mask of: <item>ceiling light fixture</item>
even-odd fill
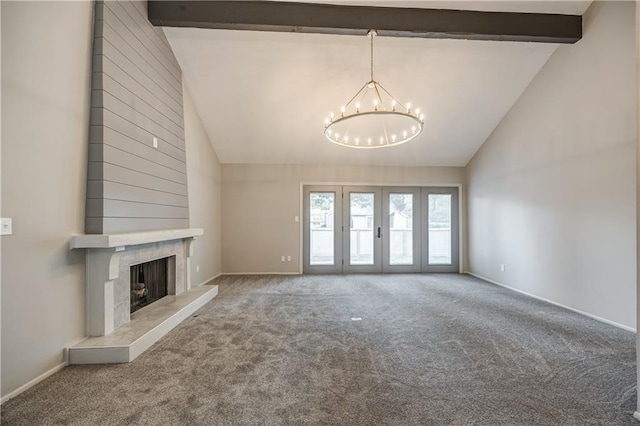
[[[332,142],[339,145],[352,148],[369,149],[396,146],[407,142],[418,136],[423,129],[424,121],[424,116],[419,109],[412,110],[410,103],[403,105],[374,78],[374,39],[377,34],[376,30],[370,30],[367,35],[370,39],[371,51],[371,77],[341,109],[337,117],[332,111],[324,123],[324,134]]]

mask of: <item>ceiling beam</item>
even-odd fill
[[[435,38],[558,43],[574,43],[582,38],[582,17],[578,15],[472,11],[389,7],[357,6],[271,1],[198,1],[176,0],[148,0],[148,19],[155,26],[264,31],[364,35],[370,29],[376,29],[379,36]]]

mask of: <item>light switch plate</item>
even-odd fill
[[[153,137],[153,146],[154,148],[158,148],[158,139],[155,137]]]
[[[0,235],[12,235],[12,218],[1,218],[0,221]]]

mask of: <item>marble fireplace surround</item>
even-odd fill
[[[185,319],[217,295],[217,286],[208,283],[191,289],[190,262],[193,251],[192,243],[197,236],[204,235],[201,228],[189,228],[122,234],[93,234],[71,236],[70,249],[84,249],[86,253],[86,332],[88,336],[85,340],[68,349],[68,359],[71,364],[118,363],[131,361]],[[169,257],[168,295],[130,315],[130,266]]]

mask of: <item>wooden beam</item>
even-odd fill
[[[148,0],[148,19],[155,26],[264,31],[364,35],[370,29],[376,29],[381,36],[437,38],[558,43],[574,43],[582,37],[582,16],[530,13],[491,12],[410,8],[336,5],[272,1],[198,1],[176,0]]]

